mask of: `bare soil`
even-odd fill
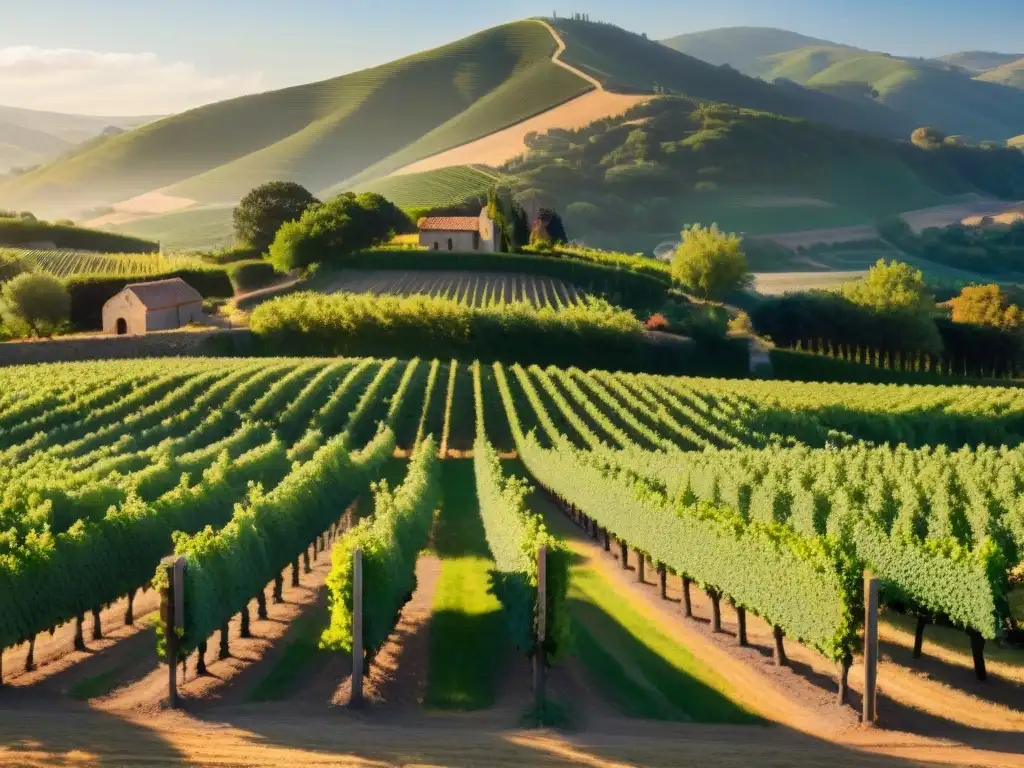
[[[153,589],[143,593],[140,589],[134,601],[134,624],[130,626],[124,624],[127,599],[122,598],[101,611],[100,618],[103,640],[92,640],[94,624],[91,612],[86,615],[83,628],[86,650],[77,652],[73,646],[75,622],[68,622],[57,628],[53,635],[42,633],[36,637],[34,653],[35,669],[25,672],[25,663],[29,647],[28,643],[2,651],[3,687],[13,689],[26,688],[56,690],[65,689],[76,681],[76,674],[71,671],[82,666],[96,666],[102,659],[121,652],[124,641],[147,631],[151,618],[159,606],[159,596]]]

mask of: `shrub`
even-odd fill
[[[236,294],[245,293],[265,287],[273,283],[277,279],[278,274],[270,263],[262,260],[249,260],[230,263],[225,269]]]
[[[49,275],[41,273],[25,273],[6,283],[0,293],[5,323],[8,328],[16,333],[23,331],[22,335],[50,336],[67,324],[70,313],[70,298],[67,290],[59,280]]]
[[[104,231],[88,229],[76,226],[57,225],[48,222],[22,218],[0,218],[0,245],[16,246],[36,242],[52,242],[56,248],[60,249],[93,251],[111,253],[153,253],[159,251],[159,244],[148,240]]]
[[[262,258],[263,251],[254,247],[246,245],[236,245],[231,247],[209,252],[203,252],[196,254],[201,260],[214,264],[224,265],[244,261],[258,260]]]
[[[646,329],[650,331],[658,331],[667,332],[671,330],[671,325],[667,318],[662,313],[656,313],[648,319],[645,325]]]
[[[233,223],[236,239],[262,253],[272,244],[279,229],[287,222],[298,220],[311,207],[320,202],[305,188],[295,182],[275,181],[258,186],[244,196],[232,213]]]
[[[250,325],[268,353],[358,356],[385,352],[389,355],[511,361],[642,370],[672,364],[680,351],[660,349],[646,343],[642,325],[631,312],[617,309],[600,300],[558,310],[547,308],[535,309],[526,303],[477,308],[446,299],[420,296],[405,297],[346,294],[326,295],[306,292],[283,297],[261,304],[252,313]]]
[[[70,278],[65,284],[71,298],[70,320],[73,327],[79,330],[92,330],[102,327],[102,306],[131,282],[140,282],[115,275],[83,275]],[[146,277],[146,282],[178,277],[184,280],[205,298],[225,298],[233,295],[233,288],[226,268],[210,266],[201,268],[192,267]]]

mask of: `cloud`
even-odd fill
[[[67,48],[49,49],[30,46],[0,48],[0,104],[35,109],[75,113],[120,116],[178,112],[196,106],[266,89],[263,72],[217,75],[201,73],[192,63],[163,61],[153,53],[102,52]]]

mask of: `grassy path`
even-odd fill
[[[442,566],[435,593],[430,635],[430,660],[425,704],[429,707],[466,710],[487,708],[495,703],[501,672],[508,654],[504,620],[498,600],[489,593],[491,560],[479,514],[472,460],[452,460],[443,462],[444,504],[435,527],[434,548]]]
[[[569,597],[575,653],[593,686],[618,710],[629,716],[660,720],[705,723],[757,723],[761,720],[744,706],[726,681],[687,648],[663,632],[643,608],[621,592],[603,570],[596,567],[591,560],[592,548],[539,489],[531,496],[531,507],[545,517],[549,530],[565,539],[574,553],[569,592]],[[527,474],[519,464],[516,471]]]

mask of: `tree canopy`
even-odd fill
[[[0,300],[5,326],[16,335],[49,336],[56,332],[69,321],[71,302],[69,293],[61,281],[46,273],[24,273],[5,283],[0,291]]]
[[[752,279],[742,247],[742,240],[738,235],[722,233],[716,225],[705,227],[696,225],[682,231],[682,241],[673,257],[672,266],[673,278],[698,298],[720,300],[732,292],[749,286]]]
[[[1016,304],[1011,304],[1007,295],[995,284],[989,285],[965,286],[959,295],[948,302],[953,322],[987,326],[1009,330],[1017,330],[1024,322],[1024,312]]]
[[[298,221],[288,222],[281,226],[269,250],[269,257],[276,270],[284,272],[314,263],[329,263],[348,254],[388,241],[395,230],[396,221],[407,219],[394,205],[379,195],[369,193],[357,196],[350,192],[320,205],[308,208]]]
[[[311,207],[320,202],[305,188],[295,182],[273,181],[255,188],[242,199],[233,211],[233,224],[236,239],[262,252],[270,247],[278,231],[285,223],[298,220]]]

